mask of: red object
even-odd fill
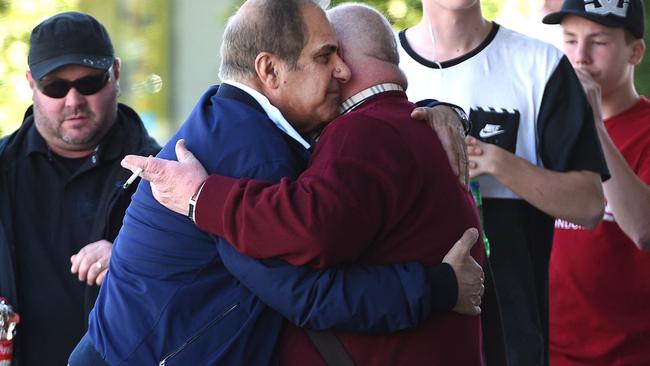
[[[1,320],[0,324],[3,328],[0,328],[0,366],[6,366],[11,365],[11,361],[13,357],[13,349],[14,329],[16,324],[19,323],[20,317],[12,308],[8,303],[7,299],[3,297],[0,297],[0,320]]]
[[[650,253],[639,250],[620,228],[613,213],[607,207],[604,220],[593,230],[587,230],[565,222],[557,221],[550,266],[550,359],[553,366],[577,366],[581,365],[602,366],[623,366],[650,365],[650,285]],[[608,133],[632,169],[646,185],[650,184],[650,100],[642,96],[642,100],[626,112],[605,121]]]
[[[13,341],[5,340],[0,340],[0,362],[5,361],[10,361],[12,360],[13,352]]]

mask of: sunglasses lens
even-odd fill
[[[108,82],[110,74],[110,69],[101,75],[89,76],[83,77],[72,82],[59,79],[49,80],[41,80],[36,83],[41,92],[47,96],[53,98],[62,98],[66,96],[71,88],[75,88],[79,93],[85,96],[93,95],[101,90]]]
[[[62,80],[53,80],[51,81],[46,81],[40,82],[39,89],[41,89],[42,93],[52,98],[62,98],[66,96],[68,92],[71,87],[70,83]]]
[[[81,78],[73,82],[74,86],[80,94],[88,96],[96,93],[102,89],[106,84],[108,80],[108,73],[96,76],[89,76]]]

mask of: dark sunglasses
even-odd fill
[[[52,98],[62,98],[66,96],[71,88],[75,88],[79,93],[85,96],[93,95],[105,87],[110,79],[111,67],[102,74],[98,75],[87,76],[71,81],[59,79],[38,80],[36,83],[37,88],[45,95]]]

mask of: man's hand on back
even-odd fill
[[[484,273],[481,267],[470,254],[470,251],[477,241],[478,237],[478,231],[474,228],[469,228],[444,257],[443,263],[448,263],[454,271],[457,280],[458,288],[458,299],[456,305],[452,310],[460,314],[478,316],[481,312],[480,305],[484,290]]]
[[[411,117],[415,119],[426,121],[429,126],[435,131],[439,138],[446,153],[453,171],[458,177],[460,182],[464,187],[468,187],[469,181],[467,150],[465,141],[464,128],[462,123],[457,114],[449,106],[440,105],[432,108],[426,107],[419,107],[413,110]]]

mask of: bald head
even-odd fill
[[[343,46],[347,55],[353,56],[360,54],[378,59],[395,65],[399,65],[399,56],[395,39],[391,26],[385,17],[377,10],[361,3],[345,3],[327,11],[328,17],[335,31],[340,42]]]
[[[223,37],[221,48],[221,63],[219,75],[222,80],[230,79],[240,81],[250,80],[256,77],[255,62],[256,56],[262,52],[268,52],[274,54],[295,68],[299,57],[308,37],[302,14],[303,7],[319,5],[315,0],[247,0],[228,21]]]
[[[406,88],[407,84],[406,77],[399,68],[399,55],[394,35],[391,27],[386,18],[378,11],[364,4],[358,3],[345,3],[327,11],[327,15],[339,41],[344,60],[350,69],[351,73],[350,81],[341,86],[341,95],[344,100],[360,91],[375,85],[385,83],[396,83]]]

